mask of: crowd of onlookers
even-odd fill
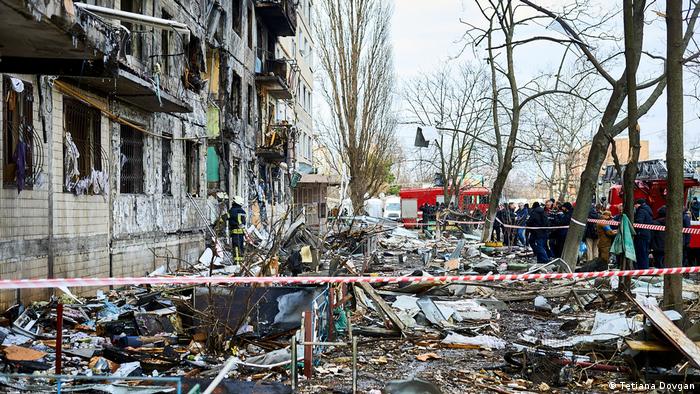
[[[496,214],[491,239],[509,245],[531,246],[538,263],[545,263],[562,256],[568,229],[572,221],[573,205],[568,202],[561,202],[551,199],[542,204],[536,201],[532,204],[502,204]],[[609,263],[611,257],[610,250],[618,230],[617,226],[588,222],[579,250],[582,256],[582,260]],[[665,232],[635,228],[633,237],[636,259],[635,267],[639,269],[654,267],[664,267]],[[666,206],[661,206],[655,214],[645,199],[637,199],[634,206],[634,223],[666,226]],[[692,220],[700,220],[700,203],[695,197],[683,214],[683,227],[690,227]],[[604,209],[603,204],[592,204],[589,214],[589,219],[600,219],[608,221],[620,221],[620,215],[613,217],[610,211]],[[699,256],[689,250],[690,234],[683,233],[684,250],[683,265],[700,265]]]

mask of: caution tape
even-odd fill
[[[665,231],[666,227],[661,225],[645,224],[637,223],[633,224],[634,228],[645,229],[657,231]],[[603,224],[615,226],[619,225],[621,223],[618,221],[608,221],[600,219],[588,219],[588,222],[593,223],[599,224]],[[700,228],[683,228],[681,233],[694,234],[700,234]]]
[[[58,288],[63,287],[95,287],[141,285],[195,285],[220,284],[243,285],[247,284],[268,285],[307,285],[367,283],[434,283],[467,282],[520,281],[571,279],[588,279],[606,277],[625,277],[674,275],[694,273],[700,272],[700,266],[694,267],[657,268],[638,270],[569,273],[509,274],[475,275],[429,276],[372,277],[374,276],[352,277],[237,277],[215,276],[211,277],[195,276],[161,277],[86,278],[25,279],[14,280],[10,279],[0,280],[0,289]]]

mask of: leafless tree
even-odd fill
[[[578,175],[585,163],[584,153],[590,142],[590,133],[585,132],[597,118],[596,108],[591,102],[572,95],[554,94],[543,97],[532,106],[528,116],[530,125],[525,135],[529,141],[530,153],[538,171],[539,177],[548,189],[550,198],[556,198],[560,201],[565,201],[569,196],[570,185],[579,182]]]
[[[396,143],[394,131],[396,123],[393,115],[392,94],[394,83],[392,52],[389,36],[392,9],[389,3],[379,0],[319,0],[317,4],[318,14],[316,25],[320,64],[323,73],[322,90],[331,115],[324,134],[325,142],[333,153],[334,164],[345,167],[349,176],[350,197],[356,211],[362,207],[365,193],[375,194],[386,181],[387,172],[394,160],[391,147]]]
[[[522,36],[522,31],[528,31],[528,27],[545,18],[541,15],[534,15],[521,4],[510,0],[477,0],[476,3],[485,22],[481,25],[464,22],[468,27],[466,34],[469,43],[477,47],[486,46],[486,56],[490,71],[491,89],[491,121],[493,129],[493,140],[491,144],[495,152],[497,168],[488,209],[483,240],[487,240],[490,236],[499,201],[516,157],[521,126],[521,115],[526,107],[549,94],[575,94],[580,85],[586,78],[580,77],[575,83],[560,79],[560,73],[538,75],[523,84],[516,64],[515,49],[533,42],[551,42],[557,44],[571,45],[571,39],[559,37],[553,34]]]
[[[431,144],[425,157],[420,157],[420,165],[429,168],[435,174],[440,174],[442,179],[446,206],[458,195],[459,189],[463,187],[471,167],[474,148],[486,128],[488,119],[488,101],[484,99],[484,93],[488,91],[488,79],[483,69],[469,64],[456,67],[447,66],[431,73],[425,73],[407,83],[402,95],[407,109],[410,123],[425,127],[435,127],[438,136]]]
[[[649,111],[666,88],[665,57],[661,54],[656,54],[643,50],[643,35],[646,24],[645,15],[651,13],[650,17],[659,17],[647,8],[647,1],[637,0],[632,2],[631,19],[628,15],[628,28],[631,32],[628,46],[631,50],[620,77],[613,77],[612,72],[620,64],[615,60],[625,54],[623,50],[603,58],[592,49],[602,45],[602,41],[609,37],[609,31],[599,28],[590,28],[599,22],[585,19],[585,5],[575,4],[580,11],[575,14],[578,18],[572,18],[544,7],[531,0],[519,0],[540,13],[547,16],[562,29],[571,40],[582,60],[609,86],[610,92],[598,129],[592,139],[590,153],[582,176],[573,217],[573,223],[586,221],[601,166],[606,156],[611,140],[631,125],[633,137],[637,119]],[[628,87],[631,80],[627,74],[637,70],[642,59],[652,64],[659,64],[660,71],[657,76],[635,83],[637,92],[644,92],[646,98],[634,108],[631,119],[619,119],[620,113],[628,95]],[[569,229],[563,255],[564,260],[571,265],[575,264],[579,246],[585,227],[573,224]],[[700,9],[692,2],[683,19],[686,25],[680,50],[686,51],[694,33],[696,23]],[[697,58],[699,54],[691,54],[687,58]]]

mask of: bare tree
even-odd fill
[[[434,174],[440,174],[443,181],[445,204],[449,205],[453,198],[457,198],[459,191],[466,179],[472,163],[472,153],[479,137],[486,129],[488,118],[488,103],[484,98],[484,93],[488,88],[488,80],[483,70],[466,63],[454,69],[446,67],[434,72],[424,74],[407,83],[402,96],[408,110],[410,122],[417,125],[436,127],[438,137],[433,141],[425,158],[421,157],[421,163],[432,169]]]
[[[596,108],[591,102],[572,95],[555,94],[546,96],[539,100],[530,112],[531,126],[527,135],[533,161],[536,166],[542,181],[548,187],[549,193],[548,197],[557,197],[559,201],[565,201],[569,196],[570,185],[579,181],[578,176],[584,164],[583,152],[590,142],[589,135],[584,132],[596,118]]]
[[[550,35],[540,35],[524,37],[515,34],[544,17],[540,15],[532,15],[524,10],[522,5],[515,5],[511,0],[483,0],[476,3],[486,23],[486,28],[462,21],[469,27],[465,35],[470,38],[469,42],[477,46],[486,43],[487,61],[490,69],[491,91],[491,119],[494,135],[492,146],[496,154],[497,171],[492,188],[483,236],[484,242],[489,238],[500,199],[505,185],[516,158],[515,154],[519,141],[518,136],[521,126],[521,115],[527,105],[549,94],[575,94],[578,86],[584,79],[580,79],[578,83],[571,84],[561,79],[559,73],[553,76],[544,74],[534,78],[523,84],[519,79],[516,66],[515,49],[532,42],[549,42],[571,44],[571,39],[563,39]],[[552,79],[556,80],[553,85],[547,86]]]
[[[600,31],[598,36],[587,25],[588,21],[576,20],[550,10],[537,4],[531,0],[520,1],[549,17],[560,26],[578,50],[582,58],[601,79],[610,86],[610,94],[597,131],[592,139],[590,151],[585,169],[582,175],[572,223],[586,223],[587,217],[601,166],[606,156],[611,141],[631,124],[636,128],[636,122],[631,122],[626,118],[618,120],[621,111],[627,97],[628,83],[627,73],[638,69],[642,56],[654,62],[665,62],[664,56],[643,51],[643,36],[645,21],[646,2],[634,0],[631,15],[630,28],[634,34],[630,41],[631,55],[629,61],[625,65],[625,70],[619,78],[613,77],[609,68],[615,67],[615,58],[625,53],[619,52],[601,59],[592,49],[597,45],[590,45],[589,40],[603,40],[609,33]],[[657,76],[635,84],[637,91],[648,91],[646,98],[640,105],[635,106],[637,112],[631,117],[638,118],[649,111],[666,88],[666,76],[664,68]],[[572,225],[568,232],[563,254],[564,260],[571,265],[575,264],[577,257],[579,244],[585,229],[585,225]],[[687,26],[683,39],[681,49],[685,51],[693,35],[700,8],[693,3],[685,19]]]
[[[325,132],[327,146],[334,152],[335,164],[346,168],[349,176],[350,197],[356,211],[362,207],[364,194],[375,194],[386,181],[387,172],[394,160],[391,147],[396,143],[394,132],[396,123],[392,111],[392,92],[394,84],[392,52],[389,36],[392,7],[386,2],[379,0],[319,0],[317,4],[319,10],[316,25],[320,63],[324,75],[323,92],[331,115]]]

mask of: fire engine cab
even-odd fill
[[[414,223],[422,219],[422,213],[419,208],[426,204],[434,206],[445,201],[444,191],[443,187],[429,187],[427,188],[402,188],[399,193],[401,200],[401,217],[404,223]],[[472,212],[477,208],[483,215],[488,207],[490,192],[489,188],[479,187],[463,187],[459,192],[457,201],[454,201],[460,210],[466,212]]]
[[[646,199],[656,219],[659,208],[666,205],[666,197],[668,193],[667,184],[667,169],[665,160],[650,160],[637,163],[639,170],[635,182],[634,199],[642,198]],[[614,216],[621,213],[623,204],[623,194],[621,176],[613,165],[607,167],[602,181],[612,183],[607,196],[608,208]],[[687,162],[684,169],[684,201],[687,209],[694,196],[700,198],[700,174]],[[690,249],[700,249],[700,235],[691,235]],[[700,229],[700,221],[693,221],[691,227]],[[620,168],[624,172],[624,165]]]

